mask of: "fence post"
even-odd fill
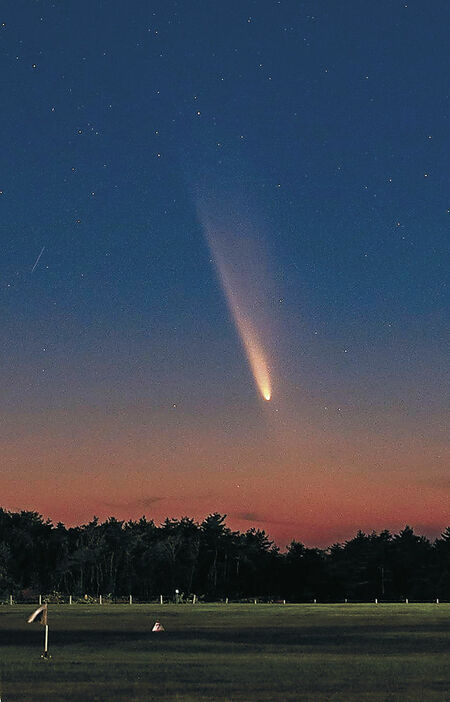
[[[318,599],[314,598],[313,603],[316,604],[317,604],[317,600]]]
[[[72,595],[70,595],[69,598],[69,604],[72,605]]]
[[[436,599],[436,604],[439,604],[439,598]]]
[[[257,604],[257,600],[255,597],[254,602],[255,606]]]
[[[284,606],[286,604],[286,600],[284,598],[283,602]]]
[[[42,595],[39,595],[39,605],[42,605]]]
[[[129,599],[129,603],[131,606],[133,602],[132,600],[132,596],[130,593]]]
[[[160,595],[160,603],[162,606],[163,602],[163,595]]]
[[[100,593],[99,598],[99,604],[102,605],[102,596]]]
[[[407,604],[409,603],[409,599],[407,597],[405,600],[406,605]]]
[[[14,596],[10,595],[9,600],[10,605],[14,604],[13,603],[13,597]]]
[[[194,593],[193,598],[193,603],[195,606],[196,602],[196,596]]]
[[[374,602],[376,603],[374,604],[378,604],[378,598],[375,598]]]

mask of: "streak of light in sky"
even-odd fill
[[[43,246],[31,270],[32,274],[36,268],[43,253],[45,249],[45,246]]]
[[[255,252],[249,251],[247,246],[242,247],[238,245],[242,239],[237,237],[236,232],[225,233],[222,229],[217,231],[208,219],[202,217],[206,237],[218,274],[227,303],[247,357],[257,389],[266,401],[270,401],[272,397],[272,387],[268,359],[259,331],[250,311],[254,306],[254,299],[248,299],[256,293],[255,289],[260,282],[254,274],[257,266],[257,256]],[[245,274],[247,279],[244,284],[242,279]]]

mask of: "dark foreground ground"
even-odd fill
[[[50,605],[49,612],[51,661],[40,659],[44,629],[38,624],[27,625],[26,620],[34,606],[0,606],[0,702],[86,702],[168,700],[183,702],[227,701],[392,702],[445,702],[450,700],[450,604],[430,605],[268,605],[253,605],[103,605]],[[163,634],[151,634],[151,628],[157,618],[167,628]]]

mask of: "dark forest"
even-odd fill
[[[251,528],[243,534],[226,526],[226,515],[211,514],[200,524],[190,518],[167,519],[159,526],[144,517],[136,521],[119,521],[112,517],[102,523],[96,518],[87,524],[68,528],[60,523],[56,525],[35,512],[23,511],[16,513],[0,509],[0,597],[4,600],[11,595],[19,601],[44,593],[56,598],[66,596],[120,598],[132,593],[136,601],[150,601],[162,595],[172,601],[179,589],[179,601],[189,601],[195,592],[198,599],[210,600],[259,598],[268,601],[309,602],[314,600],[326,602],[384,600],[388,601],[450,599],[450,526],[434,541],[417,534],[408,526],[395,535],[387,531],[364,533],[360,531],[350,540],[323,549],[306,547],[301,541],[293,540],[282,553],[263,530]]]

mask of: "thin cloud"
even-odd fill
[[[108,502],[104,503],[106,507],[114,509],[129,510],[144,509],[144,510],[149,508],[156,503],[164,499],[163,497],[147,497],[125,502]]]
[[[260,522],[267,521],[263,516],[258,514],[254,512],[245,512],[243,513],[237,513],[235,516],[240,519],[244,521],[255,522]]]
[[[428,477],[423,479],[419,479],[415,482],[420,485],[438,489],[441,490],[450,491],[450,479],[446,476],[437,476],[435,477]]]

